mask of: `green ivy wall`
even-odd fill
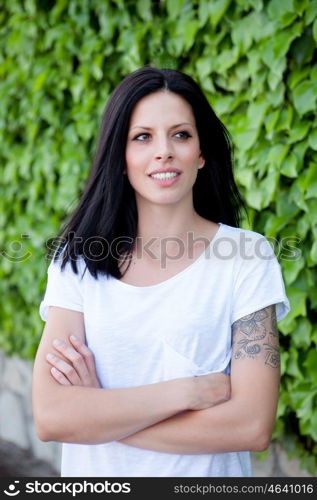
[[[249,208],[249,223],[245,220],[243,225],[266,235],[273,243],[281,265],[292,309],[290,314],[279,324],[282,350],[282,387],[274,436],[313,474],[317,469],[317,211],[317,120],[316,115],[317,81],[316,47],[317,33],[317,2],[306,0],[202,0],[120,1],[92,0],[1,0],[0,5],[0,264],[0,345],[8,354],[17,353],[23,357],[33,358],[43,327],[37,310],[45,288],[47,241],[58,232],[61,222],[74,209],[91,163],[102,112],[112,90],[126,74],[146,64],[180,69],[198,80],[215,110],[232,134],[235,145],[236,179]]]

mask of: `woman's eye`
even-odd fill
[[[133,140],[140,141],[142,142],[146,140],[147,138],[148,140],[149,134],[147,133],[144,133],[140,134],[136,136],[135,136]]]
[[[181,131],[179,132],[178,132],[174,135],[177,136],[182,139],[186,139],[192,136],[186,131]]]

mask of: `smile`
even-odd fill
[[[170,179],[175,177],[179,175],[178,173],[174,172],[166,172],[164,173],[160,173],[152,174],[151,177],[157,179]]]
[[[161,172],[159,173],[151,174],[149,177],[157,184],[161,185],[162,186],[169,186],[173,184],[177,181],[181,174],[177,172]]]

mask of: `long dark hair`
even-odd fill
[[[193,200],[194,208],[199,215],[211,221],[224,223],[235,227],[239,226],[241,209],[245,207],[241,196],[234,181],[232,144],[229,133],[214,112],[199,86],[190,76],[175,70],[145,66],[130,74],[117,86],[107,104],[104,114],[96,153],[88,180],[77,207],[66,224],[57,237],[58,244],[55,259],[63,252],[62,269],[70,261],[74,272],[77,273],[77,257],[82,256],[90,273],[97,279],[99,272],[120,279],[124,273],[120,270],[119,261],[131,255],[137,233],[138,217],[134,191],[129,182],[127,175],[123,175],[125,164],[125,151],[130,118],[133,108],[140,99],[149,94],[165,89],[182,96],[191,106],[194,114],[200,142],[200,148],[205,161],[204,167],[198,171],[198,175],[193,188]]]

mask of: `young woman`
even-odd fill
[[[93,167],[78,206],[62,232],[63,237],[49,267],[46,294],[40,306],[41,317],[46,323],[34,365],[33,392],[34,417],[40,440],[63,442],[62,475],[118,477],[145,476],[248,476],[252,475],[249,451],[265,449],[269,444],[276,413],[279,383],[279,358],[276,322],[287,315],[289,307],[279,264],[268,241],[259,233],[239,228],[239,212],[243,205],[233,177],[229,136],[197,84],[189,76],[173,70],[144,67],[127,76],[115,90],[107,105]]]

